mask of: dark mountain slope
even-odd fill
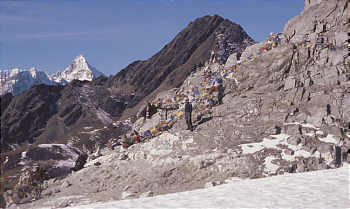
[[[117,74],[110,80],[109,85],[115,91],[130,95],[133,91],[136,95],[132,104],[136,104],[159,87],[160,90],[166,90],[181,85],[192,69],[194,65],[204,64],[210,57],[210,53],[212,49],[216,51],[216,59],[224,63],[230,54],[237,52],[241,52],[248,46],[254,42],[244,31],[239,25],[232,22],[219,16],[207,16],[199,18],[192,22],[183,30],[168,44],[156,54],[149,59],[144,61],[137,61],[131,64]]]

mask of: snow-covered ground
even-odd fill
[[[350,208],[349,181],[349,165],[345,164],[343,168],[294,174],[289,174],[259,179],[235,181],[231,183],[219,186],[204,189],[145,198],[99,203],[69,207],[70,208],[80,209],[93,208],[97,209],[116,208],[299,208]]]

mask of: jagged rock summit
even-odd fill
[[[2,95],[8,93],[12,93],[13,95],[17,95],[25,91],[30,88],[34,85],[42,84],[51,85],[55,85],[55,83],[50,79],[49,75],[45,72],[37,69],[33,67],[28,70],[19,69],[17,68],[9,70],[1,70],[0,73],[0,95]]]
[[[242,53],[246,47],[256,42],[245,32],[241,26],[217,15],[211,16],[208,15],[197,19],[192,22],[185,28],[170,42],[163,47],[160,51],[150,58],[146,60],[133,62],[114,76],[109,83],[109,87],[119,92],[130,94],[135,93],[134,102],[136,104],[143,100],[146,96],[153,95],[161,91],[180,86],[191,72],[194,66],[203,66],[209,60],[212,51],[215,51],[215,59],[221,63],[225,63],[229,55],[233,53]],[[134,113],[134,111],[127,111],[127,113]]]
[[[51,78],[54,81],[58,83],[65,84],[72,81],[73,80],[78,80],[85,81],[83,80],[91,81],[96,78],[104,74],[100,72],[90,65],[88,63],[86,59],[83,55],[78,55],[73,61],[63,72],[58,72],[52,75]]]

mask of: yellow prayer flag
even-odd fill
[[[181,117],[183,113],[184,112],[180,111],[176,113],[177,118],[178,117]]]

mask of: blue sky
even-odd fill
[[[304,5],[304,0],[0,0],[0,69],[37,67],[51,74],[64,69],[78,54],[83,54],[91,65],[107,75],[113,75],[134,61],[147,59],[157,52],[179,32],[195,19],[207,15],[217,14],[241,25],[248,34],[256,41],[264,40],[270,32],[281,32],[287,20],[299,14]]]

